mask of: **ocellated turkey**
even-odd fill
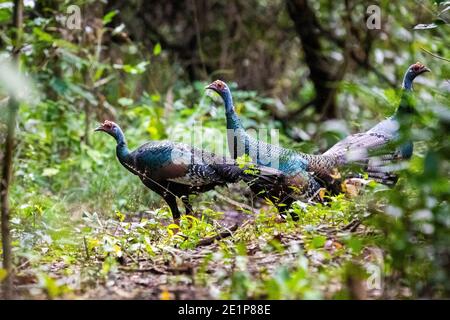
[[[396,160],[410,159],[413,153],[413,143],[409,138],[409,131],[411,124],[412,116],[415,112],[414,100],[412,96],[413,82],[417,76],[426,72],[431,72],[428,68],[419,62],[410,66],[405,73],[402,82],[402,93],[399,105],[397,109],[393,115],[377,124],[368,131],[351,135],[336,144],[322,155],[327,156],[333,156],[337,158],[339,163],[344,164],[350,161],[367,161],[367,170],[371,178],[388,184],[396,182],[395,175],[389,175],[389,164]],[[369,160],[369,152],[376,152],[380,154],[380,157],[371,157]]]
[[[236,164],[234,160],[224,157],[220,157],[208,152],[185,144],[166,141],[154,141],[143,144],[134,151],[128,149],[124,134],[120,127],[114,122],[106,120],[103,124],[96,128],[95,131],[102,131],[113,137],[117,141],[116,154],[119,162],[128,170],[139,177],[144,185],[161,196],[166,201],[170,208],[175,222],[180,218],[180,212],[175,199],[180,198],[184,204],[188,215],[192,210],[189,200],[189,195],[201,193],[211,190],[217,186],[222,186],[242,180],[251,185],[255,182],[260,189],[267,185],[272,188],[277,185],[277,181],[285,179],[280,171],[268,168],[253,167],[249,169]]]
[[[267,143],[251,136],[246,132],[234,108],[232,94],[226,83],[220,80],[216,80],[206,87],[218,93],[222,98],[224,103],[226,116],[228,146],[231,155],[234,159],[245,154],[250,156],[256,164],[275,167],[290,177],[300,176],[303,184],[298,190],[307,198],[313,197],[320,193],[321,187],[325,187],[334,194],[342,191],[342,183],[340,175],[336,169],[352,163],[358,163],[364,166],[369,162],[368,170],[369,176],[389,184],[392,178],[392,174],[377,170],[377,166],[370,166],[371,157],[367,152],[373,149],[389,143],[398,135],[398,126],[392,125],[398,122],[398,115],[411,111],[409,95],[414,78],[420,74],[430,70],[421,64],[417,63],[408,68],[403,81],[404,93],[400,105],[398,113],[389,119],[382,122],[367,132],[350,136],[338,143],[322,155],[315,155],[299,152]],[[412,148],[407,144],[402,152],[406,156],[412,152]],[[387,151],[386,159],[392,157],[393,151]],[[348,154],[360,153],[358,157],[348,157]],[[394,154],[399,153],[395,150]]]

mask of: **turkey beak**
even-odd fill
[[[216,88],[213,83],[210,84],[205,87],[205,90],[209,89],[215,91],[217,91]]]
[[[424,67],[421,73],[430,72],[432,71],[429,69],[430,68],[425,67]]]
[[[98,126],[98,127],[93,130],[95,131],[105,131],[103,127],[104,126]]]

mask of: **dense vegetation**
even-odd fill
[[[381,30],[370,30],[366,28],[367,8],[365,1],[280,1],[123,1],[28,1],[24,8],[22,43],[18,47],[12,25],[14,2],[1,0],[0,5],[0,158],[3,164],[8,115],[14,100],[19,102],[13,160],[13,177],[9,196],[15,295],[28,298],[239,298],[297,299],[302,298],[448,298],[450,294],[450,223],[449,201],[450,61],[449,3],[444,1],[380,1]],[[411,137],[416,141],[413,159],[399,171],[400,180],[393,189],[371,182],[358,197],[336,196],[326,205],[307,206],[298,201],[293,210],[300,216],[299,221],[283,221],[270,203],[254,199],[244,183],[206,193],[194,199],[195,216],[182,216],[178,233],[165,203],[122,168],[115,157],[115,145],[111,138],[93,131],[98,122],[109,119],[122,125],[131,149],[148,140],[184,141],[193,134],[203,136],[197,146],[226,153],[225,117],[220,97],[204,92],[205,85],[219,77],[232,85],[236,108],[247,128],[280,129],[280,144],[303,152],[320,153],[350,133],[362,131],[392,113],[398,104],[402,76],[407,67],[418,60],[433,71],[416,81],[414,95],[417,109]],[[203,240],[238,222],[239,226],[232,236],[201,247]],[[69,28],[70,5],[81,7],[81,29]],[[21,76],[6,62],[15,53],[19,53]],[[0,281],[6,277],[5,269],[0,269]]]

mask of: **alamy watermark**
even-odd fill
[[[382,271],[381,267],[375,264],[368,264],[367,266],[366,264],[366,269],[369,275],[369,276],[366,281],[366,285],[367,289],[372,290],[381,290],[382,288]]]
[[[377,30],[381,29],[381,10],[379,6],[375,5],[370,5],[369,7],[368,5],[366,12],[369,16],[366,21],[366,25],[369,30],[372,30],[377,29]]]
[[[380,291],[383,290],[383,268],[384,264],[383,253],[378,249],[372,249],[371,254],[373,257],[372,261],[364,264],[364,266],[369,276],[366,281],[366,286],[368,290],[376,290]]]
[[[62,25],[66,27],[71,30],[81,30],[82,15],[80,7],[77,5],[69,5],[66,10],[66,14],[61,16],[59,19]],[[369,30],[377,29],[377,30],[381,29],[381,8],[377,5],[371,5],[367,7],[366,12],[369,15],[366,21],[366,25]]]
[[[80,7],[77,5],[69,5],[66,10],[66,14],[64,15],[59,16],[58,20],[62,25],[71,30],[81,30],[82,28],[82,16]]]
[[[279,158],[280,154],[279,150],[280,146],[279,141],[279,130],[264,128],[243,130],[245,129],[227,129],[226,135],[223,135],[223,129],[206,127],[199,125],[191,127],[190,134],[186,134],[184,127],[171,133],[171,140],[180,142],[193,147],[206,150],[217,155],[227,155],[223,161],[231,163],[238,157],[248,155],[252,161],[262,165],[276,169],[279,169]]]

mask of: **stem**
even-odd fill
[[[3,267],[7,273],[3,283],[3,294],[5,299],[11,299],[13,296],[13,279],[12,256],[11,243],[10,222],[9,192],[13,165],[12,161],[14,149],[14,144],[16,120],[19,104],[15,97],[11,95],[8,111],[8,116],[7,131],[2,171],[2,179],[0,185],[1,217],[2,246],[3,252]],[[18,66],[20,51],[16,48],[20,48],[23,18],[23,4],[22,0],[14,0],[13,26],[15,27],[15,43],[12,56],[14,63]]]
[[[450,62],[450,59],[445,58],[431,52],[423,48],[420,48],[421,50],[434,57],[441,60],[445,61]]]

